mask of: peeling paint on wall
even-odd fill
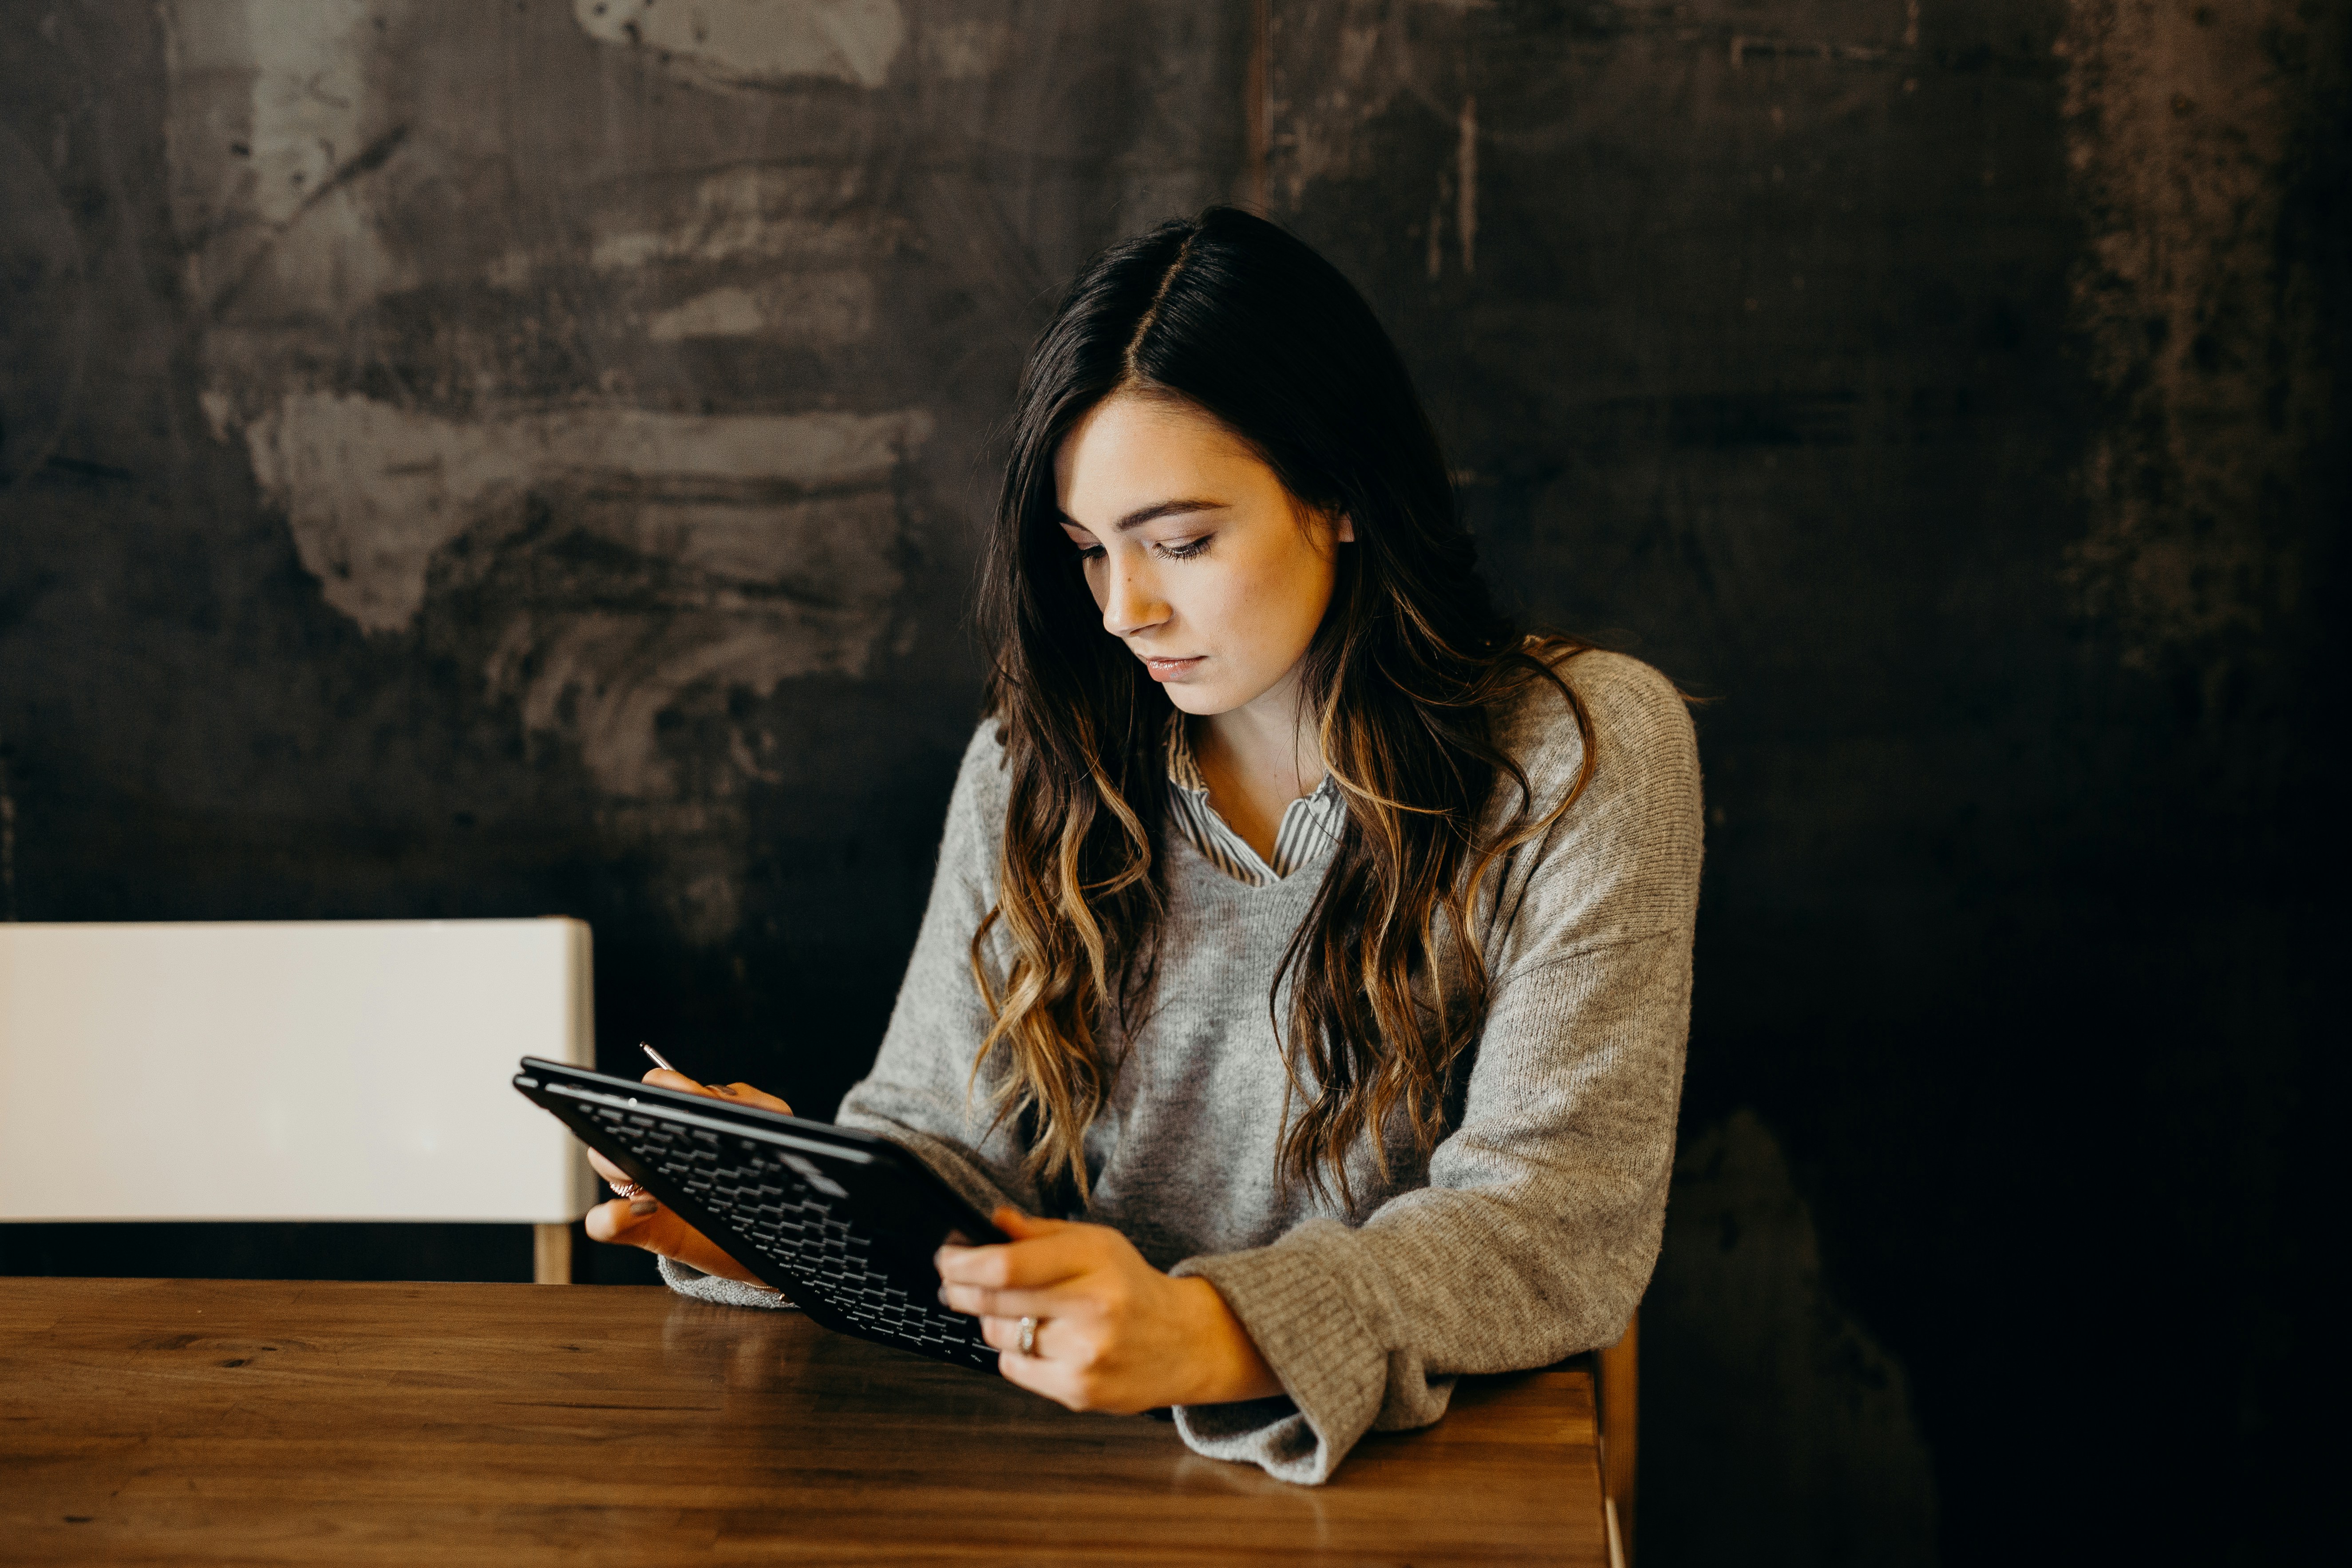
[[[1295,57],[1304,40],[1287,36],[1285,16],[1275,16],[1276,65],[1296,57],[1298,75],[1314,82],[1311,97],[1291,98],[1279,69],[1275,74],[1274,100],[1276,114],[1288,114],[1291,129],[1279,145],[1282,205],[1296,209],[1308,187],[1318,180],[1344,177],[1358,171],[1364,152],[1356,129],[1381,117],[1406,87],[1403,42],[1409,6],[1391,10],[1370,0],[1348,0],[1328,25],[1333,46],[1326,62],[1313,47]]]
[[[897,0],[574,0],[574,15],[583,30],[600,42],[648,51],[691,76],[729,83],[772,84],[809,78],[831,78],[867,88],[881,87],[904,42],[907,28]]]
[[[652,226],[635,221],[635,215],[589,213],[589,262],[600,271],[627,271],[656,263],[721,264],[789,259],[835,264],[873,256],[902,238],[895,221],[852,205],[858,193],[853,171],[746,163],[700,176],[681,193],[656,185],[641,195],[637,205],[656,208]]]
[[[376,639],[412,639],[473,670],[487,701],[507,704],[529,745],[572,753],[606,799],[605,831],[668,862],[671,917],[690,942],[722,942],[740,912],[742,786],[760,772],[740,757],[685,764],[663,738],[672,710],[712,694],[759,703],[793,678],[863,676],[890,637],[906,580],[906,488],[937,421],[921,406],[803,406],[763,395],[680,406],[688,366],[719,356],[869,353],[878,318],[877,274],[905,244],[905,223],[873,204],[859,143],[766,162],[692,146],[649,167],[587,143],[572,158],[518,163],[509,130],[482,121],[446,30],[482,21],[425,0],[173,0],[167,5],[170,186],[193,299],[202,303],[200,405],[215,438],[242,449],[326,605]],[[903,49],[905,20],[892,0],[709,4],[577,5],[572,20],[596,43],[550,58],[593,85],[602,44],[619,70],[680,73],[683,93],[882,87]],[[992,37],[982,28],[950,62],[967,68]],[[535,90],[561,98],[558,75],[539,71]]]
[[[943,80],[960,81],[983,79],[1002,63],[1014,36],[1011,22],[993,18],[939,19],[929,21],[923,31],[921,47],[928,65]]]
[[[2310,8],[2286,0],[2160,7],[2098,0],[2074,0],[2058,51],[2065,63],[2068,158],[2091,239],[2073,285],[2093,373],[2119,410],[2093,440],[2082,476],[2093,510],[2093,529],[2070,552],[2064,572],[2083,615],[2115,626],[2126,666],[2151,670],[2183,657],[2220,679],[2231,655],[2294,611],[2305,586],[2300,549],[2277,536],[2264,498],[2294,484],[2294,467],[2326,437],[2328,366],[2288,323],[2319,285],[2283,258],[2281,226],[2309,93],[2298,78],[2325,57],[2326,43]],[[2274,420],[2272,409],[2294,409],[2297,419]]]
[[[861,272],[845,271],[761,279],[748,285],[727,285],[693,296],[647,316],[645,331],[651,342],[664,342],[702,338],[758,336],[824,344],[843,344],[866,337],[873,328],[876,307],[875,286],[870,277]]]
[[[1224,25],[1176,4],[1078,5],[1039,19],[1003,0],[589,0],[485,7],[468,0],[163,0],[166,185],[185,282],[196,407],[215,442],[242,459],[324,611],[360,630],[377,660],[459,680],[492,723],[541,770],[575,770],[594,790],[603,847],[645,864],[649,894],[690,943],[727,942],[753,864],[752,795],[809,775],[774,730],[794,681],[861,682],[917,650],[960,679],[952,606],[962,599],[968,473],[1048,287],[1128,217],[1152,222],[1223,191],[1231,145],[1196,108],[1223,88]],[[1150,29],[1159,62],[1146,76],[1127,45]],[[932,743],[910,732],[872,751]]]
[[[171,0],[163,8],[173,100],[165,126],[175,227],[186,237],[189,293],[215,315],[257,292],[281,314],[305,310],[339,313],[421,279],[385,246],[364,193],[350,177],[402,129],[378,116],[367,78],[373,42],[407,9],[403,0]]]
[[[359,396],[310,393],[288,396],[246,434],[264,494],[286,510],[303,564],[319,576],[327,601],[371,633],[404,632],[424,606],[429,569],[437,552],[499,512],[499,501],[537,480],[612,486],[631,480],[657,494],[711,487],[826,493],[824,500],[793,504],[828,512],[848,510],[871,525],[876,509],[864,503],[929,431],[928,415],[686,416],[593,408],[457,420],[405,411]],[[689,552],[709,531],[647,526],[641,537],[651,554],[665,545]],[[791,531],[755,555],[761,577],[778,579],[789,574]],[[880,534],[888,538],[887,495]]]

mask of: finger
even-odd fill
[[[1041,1373],[1045,1363],[1061,1359],[1065,1377],[1071,1364],[1069,1358],[1077,1351],[1076,1342],[1069,1336],[1067,1325],[1045,1319],[1038,1319],[1032,1337],[1032,1350],[1024,1353],[1021,1349],[1021,1320],[1017,1317],[990,1317],[980,1320],[983,1342],[1003,1353],[1007,1361],[1030,1363],[1028,1370],[1033,1378]],[[1036,1386],[1035,1383],[1023,1380],[1025,1386]]]
[[[1081,1408],[1072,1391],[1073,1373],[1067,1364],[1052,1360],[1043,1353],[1046,1325],[1040,1323],[1037,1335],[1040,1346],[1039,1354],[1024,1355],[1018,1351],[1018,1324],[1004,1323],[1001,1339],[992,1334],[988,1342],[1000,1350],[998,1370],[1004,1380],[1073,1409]]]
[[[950,1310],[974,1316],[1015,1320],[1026,1315],[1043,1320],[1071,1316],[1090,1307],[1091,1303],[1067,1291],[1030,1289],[993,1289],[967,1285],[947,1284],[941,1287],[940,1299]]]
[[[641,1081],[658,1087],[741,1104],[749,1104],[787,1114],[791,1114],[791,1107],[783,1100],[746,1083],[739,1082],[722,1086],[707,1085],[668,1069],[656,1068],[646,1072]]]
[[[663,1207],[642,1215],[635,1212],[646,1200],[618,1200],[590,1210],[586,1229],[593,1239],[635,1247],[693,1267],[701,1272],[756,1285],[762,1285],[743,1266],[694,1228]]]
[[[991,1215],[992,1223],[1005,1235],[1014,1240],[1024,1240],[1053,1234],[1069,1227],[1071,1222],[1032,1216],[1011,1205],[999,1205]]]
[[[793,1114],[791,1106],[780,1098],[767,1093],[749,1084],[740,1081],[723,1086],[713,1086],[719,1093],[741,1104],[747,1104],[785,1114]]]
[[[981,1320],[982,1338],[992,1348],[1020,1355],[1020,1314],[1007,1316],[987,1316]],[[1040,1318],[1033,1338],[1033,1350],[1028,1353],[1033,1360],[1049,1355],[1048,1335],[1051,1321]]]
[[[1092,1234],[1101,1227],[1064,1226],[1051,1233],[1028,1240],[971,1248],[941,1247],[934,1258],[943,1282],[994,1289],[1041,1289],[1063,1282],[1091,1268],[1097,1260],[1098,1239]]]
[[[1034,1218],[1010,1205],[1000,1205],[992,1212],[991,1222],[998,1231],[1015,1240],[1025,1239],[1045,1235],[1068,1227],[1069,1221]],[[961,1242],[950,1242],[942,1250],[970,1250],[973,1245],[968,1239]]]
[[[742,1265],[667,1207],[656,1205],[643,1214],[636,1211],[651,1199],[615,1200],[591,1207],[585,1218],[585,1230],[592,1239],[609,1244],[632,1246],[685,1263],[703,1272],[751,1283],[760,1283]]]
[[[617,1186],[634,1182],[632,1178],[615,1163],[593,1147],[587,1150],[588,1161],[598,1176],[608,1184]]]

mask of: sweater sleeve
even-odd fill
[[[970,939],[994,900],[995,864],[1005,799],[1003,754],[990,724],[982,724],[965,751],[952,795],[931,893],[877,1060],[867,1077],[849,1089],[835,1118],[840,1124],[882,1134],[920,1158],[983,1215],[1004,1202],[1038,1213],[1038,1193],[1023,1176],[1021,1153],[1007,1128],[990,1131],[986,1082],[968,1085],[971,1067],[989,1024],[971,974],[968,959]],[[661,1275],[674,1288],[697,1298],[733,1305],[769,1308],[790,1307],[784,1297],[662,1259]],[[1007,955],[1001,949],[992,954],[1001,976]]]
[[[1677,694],[1660,676],[1630,659],[1588,655],[1570,666],[1592,718],[1599,749],[1591,784],[1542,845],[1523,881],[1507,878],[1494,905],[1491,1004],[1460,1119],[1431,1156],[1427,1184],[1395,1196],[1356,1225],[1312,1218],[1265,1247],[1186,1260],[1173,1271],[1211,1280],[1282,1382],[1287,1398],[1179,1409],[1176,1419],[1189,1445],[1212,1457],[1256,1462],[1282,1479],[1324,1481],[1366,1430],[1423,1426],[1444,1415],[1455,1374],[1537,1367],[1620,1338],[1647,1283],[1660,1244],[1686,1035],[1701,831],[1697,764],[1691,724]],[[1548,777],[1572,777],[1581,742]]]

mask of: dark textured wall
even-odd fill
[[[909,939],[978,679],[961,618],[999,419],[1024,343],[1076,261],[1108,238],[1220,196],[1258,199],[1360,279],[1423,378],[1494,572],[1528,613],[1640,652],[1698,695],[1711,822],[1684,1149],[1646,1331],[1642,1558],[1658,1564],[2283,1560],[2317,1465],[2297,1444],[2337,1067],[2320,1030],[2336,944],[2330,794],[2346,508],[2347,7],[2291,0],[1698,0],[1675,5],[933,0],[170,0],[0,6],[0,912],[42,920],[576,913],[594,922],[606,1049],[648,1036],[822,1109],[868,1059]],[[522,1254],[484,1235],[238,1230],[210,1252],[173,1233],[0,1235],[0,1268],[498,1273]]]

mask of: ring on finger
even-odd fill
[[[1019,1353],[1025,1357],[1036,1356],[1035,1340],[1039,1323],[1036,1318],[1025,1315],[1018,1320],[1019,1335],[1017,1347]]]

